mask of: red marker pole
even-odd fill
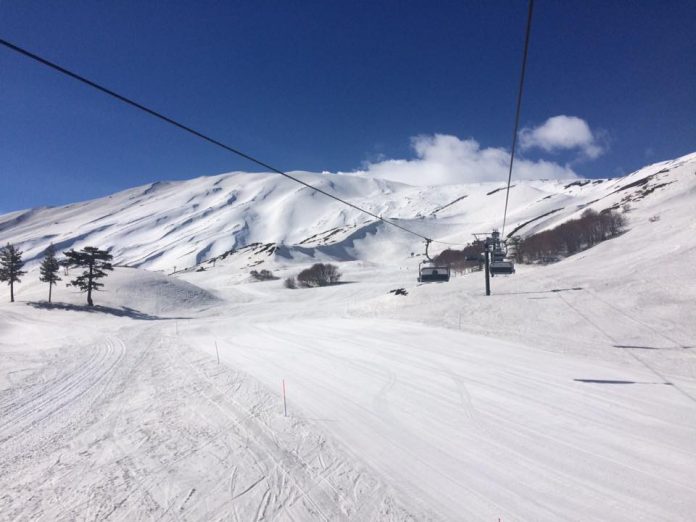
[[[287,417],[287,411],[286,394],[285,381],[283,378],[282,383],[283,398],[284,408],[284,416]]]

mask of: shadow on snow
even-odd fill
[[[673,386],[672,382],[645,382],[625,380],[617,380],[595,379],[573,379],[574,381],[583,383],[596,384],[612,384],[616,385],[635,384],[657,384]]]
[[[584,289],[583,287],[574,287],[572,288],[563,288],[546,290],[532,291],[510,292],[498,292],[493,295],[521,295],[532,294],[555,293],[573,291],[580,291]]]
[[[190,319],[187,317],[163,317],[149,314],[127,307],[118,308],[99,305],[92,306],[61,303],[35,302],[27,302],[28,305],[34,308],[50,310],[52,309],[81,312],[98,313],[121,317],[127,317],[136,320],[147,320],[151,321],[158,320],[165,320]]]

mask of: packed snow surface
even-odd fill
[[[246,209],[266,217],[248,220],[247,241],[232,233],[237,251],[211,261],[235,245],[213,246],[203,268],[169,274],[186,256],[181,242],[212,244],[217,218],[222,238],[234,224],[213,213],[194,222],[197,230],[166,243],[156,222],[159,212],[184,213],[184,202],[216,179],[205,178],[181,184],[170,195],[166,184],[114,195],[111,208],[102,200],[69,208],[28,211],[0,217],[0,236],[39,256],[44,240],[111,241],[118,263],[164,268],[167,273],[117,267],[91,310],[83,306],[84,296],[61,285],[53,291],[55,306],[46,305],[47,286],[39,282],[35,265],[16,289],[17,303],[0,302],[0,517],[9,520],[99,519],[130,520],[662,520],[693,520],[696,500],[696,155],[649,167],[620,180],[551,189],[548,181],[521,184],[511,229],[554,209],[548,200],[558,199],[563,209],[527,224],[521,232],[545,229],[586,209],[616,207],[629,220],[627,233],[550,266],[518,266],[516,275],[492,279],[493,296],[485,297],[481,273],[461,274],[444,284],[417,284],[418,244],[383,225],[357,222],[348,212],[341,224],[332,205],[278,201],[300,197],[274,180],[273,194]],[[440,210],[418,188],[339,178],[336,186],[429,234],[464,240],[470,229],[495,225],[487,187]],[[324,288],[287,290],[281,281],[316,259],[333,259],[342,271],[344,284]],[[280,280],[254,283],[249,277],[250,267],[271,268]],[[264,202],[271,198],[279,221],[271,228]],[[107,217],[91,231],[79,227],[98,213]],[[182,204],[158,203],[153,202],[176,193]],[[241,174],[219,178],[227,191]],[[270,177],[257,176],[258,185],[268,187]],[[123,205],[137,192],[140,203]],[[285,383],[287,416],[281,395]],[[408,295],[389,293],[403,287]]]

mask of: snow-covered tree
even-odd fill
[[[20,277],[27,272],[21,270],[24,264],[22,260],[22,252],[16,249],[12,244],[8,243],[5,247],[0,248],[0,282],[6,282],[10,286],[11,302],[14,302],[14,282],[20,283]]]
[[[93,247],[86,247],[79,251],[72,250],[64,252],[66,259],[63,264],[70,267],[85,268],[81,275],[70,281],[69,286],[76,286],[83,292],[87,292],[87,302],[89,306],[93,306],[92,291],[98,291],[104,284],[97,281],[107,276],[106,271],[111,271],[113,268],[110,262],[113,256],[106,251]]]
[[[46,250],[44,259],[41,264],[40,269],[40,281],[49,283],[49,293],[48,302],[51,303],[52,293],[52,286],[56,285],[61,279],[58,274],[60,268],[60,264],[55,256],[55,249],[52,243]]]

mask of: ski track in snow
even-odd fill
[[[636,477],[664,483],[652,489],[676,490],[684,497],[696,495],[696,489],[689,482],[690,471],[686,462],[694,462],[694,451],[627,429],[622,424],[627,409],[647,422],[646,412],[655,410],[658,403],[641,398],[645,404],[638,408],[633,398],[621,400],[603,393],[586,394],[578,401],[578,385],[571,379],[552,379],[546,372],[533,370],[537,366],[545,366],[544,357],[530,356],[528,363],[520,360],[500,368],[500,353],[486,356],[464,348],[472,342],[464,336],[444,353],[435,354],[396,332],[409,327],[393,328],[362,324],[366,331],[353,337],[348,356],[337,355],[326,340],[350,334],[334,321],[326,329],[308,320],[298,332],[278,325],[265,325],[252,334],[256,344],[248,347],[230,338],[233,353],[263,346],[277,346],[286,352],[291,346],[300,352],[274,363],[280,356],[276,350],[268,350],[261,365],[287,365],[293,359],[305,369],[293,368],[295,386],[307,386],[298,403],[312,395],[339,395],[354,385],[333,372],[321,378],[315,369],[337,367],[364,382],[374,381],[384,383],[375,389],[371,403],[346,394],[332,411],[348,410],[340,420],[359,419],[390,442],[392,456],[380,464],[391,472],[386,481],[398,482],[408,472],[395,464],[414,461],[421,474],[431,474],[425,484],[420,482],[418,487],[435,495],[429,503],[454,502],[448,516],[474,519],[485,513],[519,517],[521,511],[508,506],[531,504],[536,497],[540,506],[523,518],[568,518],[573,513],[586,512],[589,518],[601,517],[607,506],[595,511],[593,507],[575,503],[571,497],[612,497],[616,516],[637,509],[658,519],[664,514],[648,502],[643,505],[632,494]],[[596,441],[583,438],[597,430],[609,438],[621,436],[624,445],[657,446],[669,453],[675,452],[687,459],[679,467],[680,479],[656,476],[658,462],[639,462],[614,444],[607,446],[604,437]],[[429,403],[436,408],[443,400],[450,403],[449,415],[439,410],[440,418],[427,418],[437,426],[436,433],[420,434],[408,420],[411,403],[423,415]],[[538,426],[533,419],[563,418],[560,424],[582,425],[584,429],[561,436]],[[494,393],[498,398],[494,407],[475,407],[469,387],[481,398]],[[551,509],[549,495],[565,491],[564,510]],[[348,447],[368,447],[369,440],[356,440],[338,433]],[[622,413],[617,421],[607,416],[606,401]],[[376,444],[369,460],[378,461],[385,445]],[[539,490],[529,486],[524,481],[538,473]],[[436,492],[443,489],[458,492],[443,500]],[[471,370],[488,368],[484,379]],[[693,425],[683,423],[680,428],[693,434]],[[649,501],[659,503],[659,494],[652,492]],[[413,375],[413,367],[429,376]],[[327,415],[326,408],[320,408],[316,416]],[[259,366],[240,363],[251,371]],[[472,469],[475,476],[466,476],[465,469]],[[459,409],[461,417],[452,414]]]
[[[51,374],[49,365],[37,367],[26,383],[2,392],[1,401],[0,513],[3,519],[20,520],[51,518],[118,520],[176,520],[193,517],[200,520],[224,519],[231,516],[239,520],[304,520],[393,519],[378,513],[393,502],[374,478],[365,479],[366,471],[349,463],[306,424],[278,415],[276,401],[243,376],[180,343],[176,336],[156,327],[111,337],[79,349],[65,349],[65,358],[45,358],[59,373],[44,379],[43,374]],[[392,512],[402,521],[410,517],[396,505]]]
[[[617,304],[611,294],[585,283],[583,290],[552,291],[571,287],[542,267],[533,279],[522,275],[495,281],[496,297],[481,298],[478,275],[455,279],[450,285],[410,286],[414,302],[387,294],[404,276],[357,269],[368,282],[323,289],[288,291],[277,282],[230,286],[228,300],[211,307],[202,292],[203,312],[183,318],[138,321],[124,317],[93,317],[102,336],[88,339],[71,319],[79,312],[29,310],[29,317],[7,316],[21,339],[40,326],[48,333],[67,325],[71,333],[45,350],[20,343],[0,345],[5,385],[0,390],[0,514],[6,519],[193,520],[559,520],[687,520],[696,508],[696,364],[686,324],[665,330],[636,310]],[[536,332],[528,322],[556,326],[547,340],[535,347],[466,331],[506,333],[506,325],[487,308],[493,306],[515,316],[517,336]],[[290,417],[284,418],[277,390],[282,378],[288,382]],[[463,318],[438,311],[438,301],[469,310]],[[552,289],[545,300],[529,300],[529,285]],[[568,329],[566,346],[555,342]],[[216,364],[215,341],[223,364]],[[154,300],[153,314],[164,305]],[[126,289],[110,298],[122,299]]]

